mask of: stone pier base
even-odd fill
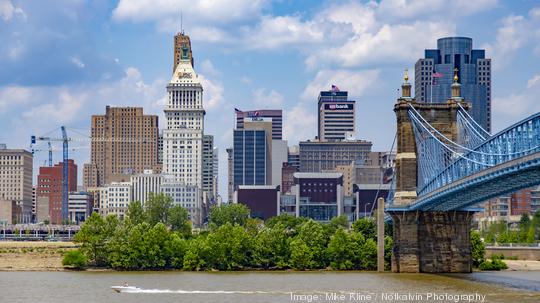
[[[456,273],[470,273],[472,269],[472,264],[470,238],[470,232],[473,213],[466,211],[428,212],[390,211],[393,222],[393,239],[394,243],[392,259],[392,272]]]

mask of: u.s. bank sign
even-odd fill
[[[325,109],[328,110],[351,110],[353,109],[353,105],[351,104],[325,104]]]

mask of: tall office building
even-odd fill
[[[239,185],[266,185],[270,182],[269,176],[270,166],[269,168],[268,154],[269,150],[267,136],[267,130],[261,129],[256,129],[248,130],[244,129],[238,130],[234,130],[233,165],[233,191],[237,189]]]
[[[249,121],[250,122],[257,121],[262,119],[266,121],[272,121],[272,140],[281,140],[283,136],[282,133],[283,126],[282,125],[282,110],[271,110],[267,109],[246,111],[242,111],[238,109],[235,109],[236,121],[236,129],[240,130],[245,128],[245,123]]]
[[[451,96],[451,87],[454,75],[454,69],[457,69],[459,82],[461,86],[461,96],[468,102],[472,102],[471,116],[488,131],[491,131],[491,59],[485,57],[485,50],[479,49],[473,49],[472,39],[465,37],[448,37],[437,40],[437,49],[425,49],[425,58],[418,60],[415,65],[415,99],[419,102],[446,102]]]
[[[203,138],[202,173],[203,176],[202,187],[203,192],[206,192],[209,197],[213,197],[214,191],[214,167],[213,169],[214,161],[214,155],[213,151],[214,137],[211,135],[204,135]]]
[[[157,174],[150,170],[146,170],[141,174],[131,176],[132,192],[133,201],[139,201],[144,205],[148,199],[151,194],[159,194],[161,191],[161,185],[163,181],[163,178],[162,174]]]
[[[91,147],[91,164],[84,164],[84,187],[95,187],[110,183],[120,176],[142,173],[146,169],[158,170],[162,169],[158,164],[158,115],[144,115],[142,107],[113,107],[107,106],[105,115],[93,115],[91,129],[92,142]]]
[[[219,176],[219,149],[215,146],[214,145],[213,152],[213,168],[214,186],[214,190],[216,198],[219,194],[218,186]]]
[[[335,86],[334,85],[330,91],[321,91],[318,100],[318,137],[320,141],[333,141],[344,140],[348,138],[354,137],[355,127],[355,101],[348,100],[348,91],[341,91]]]
[[[62,224],[62,202],[63,168],[65,164],[63,161],[51,167],[40,167],[39,170],[37,190],[36,194],[38,199],[41,197],[48,197],[49,207],[48,206],[50,222],[54,224]],[[77,165],[70,158],[67,163],[68,169],[68,191],[73,192],[77,191]]]
[[[189,36],[179,33],[175,38],[175,56],[179,56],[175,63],[176,67],[168,86],[167,85],[168,101],[164,109],[166,120],[166,124],[163,133],[163,173],[172,176],[176,183],[196,187],[201,191],[203,184],[203,142],[204,120],[205,111],[203,107],[203,88],[193,66],[193,60]],[[201,208],[200,198],[194,208]],[[201,222],[200,218],[192,218],[194,222]],[[196,196],[201,197],[200,193]]]
[[[234,156],[233,150],[232,148],[228,148],[226,149],[227,155],[227,173],[228,171],[227,178],[227,202],[232,204],[234,192],[234,160],[233,162]]]
[[[19,209],[16,216],[15,221],[21,223],[29,223],[32,218],[32,191],[33,155],[28,151],[21,149],[7,149],[3,143],[0,147],[0,198],[12,202],[14,201],[16,205]]]

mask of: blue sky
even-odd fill
[[[28,148],[30,135],[42,135],[63,125],[83,133],[88,133],[91,114],[103,114],[105,106],[143,106],[146,113],[162,115],[167,82],[171,78],[173,35],[180,30],[180,11],[183,11],[184,31],[191,36],[196,69],[203,81],[206,115],[206,133],[213,134],[220,149],[220,192],[226,194],[226,147],[231,146],[234,108],[284,108],[284,137],[291,143],[314,137],[316,131],[316,101],[318,92],[335,84],[357,101],[357,137],[372,141],[375,150],[389,150],[395,130],[395,119],[392,109],[405,67],[412,71],[415,62],[426,48],[435,48],[437,38],[455,35],[473,37],[474,48],[486,48],[486,56],[493,59],[493,130],[498,131],[513,122],[540,110],[540,5],[537,1],[457,0],[406,1],[400,0],[365,1],[251,0],[154,0],[86,1],[78,0],[32,1],[0,0],[0,133],[0,141],[14,148]],[[79,167],[88,160],[88,149],[81,148],[71,152]],[[44,151],[35,154],[36,169],[48,157]],[[55,162],[60,160],[61,152],[55,152]],[[79,147],[89,146],[84,143],[72,143]]]

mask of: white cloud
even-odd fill
[[[509,63],[513,58],[516,51],[527,46],[532,45],[540,55],[540,7],[530,9],[528,16],[518,15],[511,15],[504,17],[501,21],[501,26],[497,29],[496,40],[492,43],[487,44],[483,46],[490,54],[493,59],[494,68],[498,69],[503,67]]]
[[[244,76],[243,75],[240,79],[241,82],[247,85],[250,85],[253,81],[250,77]]]
[[[78,118],[78,113],[82,106],[86,101],[88,97],[86,93],[74,94],[65,88],[60,88],[56,94],[58,101],[55,103],[50,103],[37,106],[23,112],[22,117],[29,121],[35,121],[47,116],[47,119],[56,123],[62,124],[66,122],[72,121]]]
[[[422,0],[383,0],[377,5],[373,1],[371,5],[377,8],[377,13],[380,15],[384,15],[390,18],[410,18],[429,17],[439,13],[444,13],[448,15],[468,15],[493,8],[498,4],[498,0],[477,0],[473,1],[467,0],[456,0],[452,1],[442,0],[432,0],[428,1]]]
[[[303,102],[296,105],[291,109],[284,111],[284,118],[283,125],[284,139],[288,141],[290,145],[309,138],[313,138],[316,134],[316,129],[317,117],[315,112],[316,106],[314,106],[305,102]]]
[[[538,97],[540,94],[540,75],[536,75],[527,81],[526,88],[524,89],[519,89],[519,93],[515,93],[505,96],[498,96],[493,99],[493,121],[495,122],[494,129],[501,129],[526,117],[533,113],[540,112],[540,104],[538,101]]]
[[[75,56],[71,57],[69,59],[71,63],[80,68],[84,68],[85,66],[84,62],[81,61],[81,59]]]
[[[15,86],[10,86],[6,87],[0,88],[0,113],[8,111],[14,108],[19,106],[28,104],[32,99],[32,93],[31,89],[23,87]]]
[[[363,95],[365,91],[378,81],[380,70],[376,69],[372,70],[355,71],[349,70],[331,70],[327,69],[325,70],[320,70],[315,77],[305,88],[301,96],[303,100],[315,100],[321,91],[326,90],[330,90],[332,85],[338,86],[341,90],[348,91],[352,97],[357,97]]]
[[[20,8],[19,7],[15,7],[10,0],[0,0],[0,18],[5,21],[10,21],[14,16],[20,18],[25,21],[27,20],[27,16],[24,11]]]
[[[206,59],[200,63],[200,73],[207,76],[214,76],[214,77],[219,75],[219,71],[215,69],[214,65],[213,64],[210,60]]]
[[[269,107],[279,107],[283,105],[284,99],[283,95],[274,90],[268,90],[263,88],[259,88],[252,91],[253,97],[254,102],[259,105]]]
[[[536,75],[534,76],[530,79],[529,79],[527,83],[527,87],[528,89],[533,87],[534,86],[538,84],[540,84],[540,75]]]
[[[214,80],[209,79],[202,75],[199,75],[199,78],[204,89],[203,100],[203,105],[205,109],[210,111],[218,109],[225,103],[224,94],[224,89],[223,85],[219,82]]]

